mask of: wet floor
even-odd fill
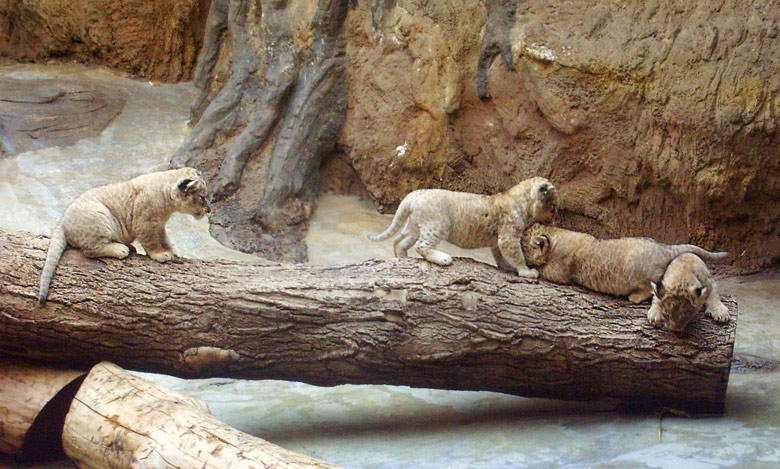
[[[241,430],[302,453],[350,468],[482,468],[615,467],[663,468],[780,467],[780,339],[777,334],[780,318],[780,274],[766,274],[721,280],[721,290],[738,298],[740,314],[735,347],[736,364],[730,378],[725,416],[702,418],[623,412],[610,403],[576,403],[516,397],[484,392],[455,392],[387,386],[346,386],[319,388],[299,383],[218,379],[189,381],[160,375],[143,375],[156,382],[205,400],[218,418]],[[195,94],[190,84],[152,86],[145,82],[122,78],[108,71],[71,67],[10,66],[0,68],[0,74],[33,81],[48,78],[94,82],[127,95],[127,106],[100,136],[83,140],[70,147],[37,150],[0,160],[0,227],[48,234],[69,202],[87,188],[167,167],[168,159],[187,136],[189,105]],[[364,236],[384,230],[392,217],[378,214],[369,203],[352,197],[322,196],[307,239],[311,263],[334,264],[392,256],[392,242],[371,243]],[[182,215],[174,217],[168,225],[175,250],[182,256],[208,259],[225,258],[253,261],[257,258],[222,247],[209,236],[207,224]],[[489,251],[460,251],[449,245],[441,249],[455,255],[470,254],[485,262],[492,262]]]

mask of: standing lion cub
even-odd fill
[[[517,233],[534,221],[551,222],[554,215],[557,203],[555,186],[546,178],[534,177],[523,181],[505,192],[490,196],[437,189],[419,190],[410,193],[402,200],[390,226],[383,233],[367,237],[374,242],[387,239],[403,227],[401,234],[394,243],[394,254],[398,257],[407,257],[409,248],[414,245],[418,253],[430,262],[441,265],[449,265],[453,262],[450,255],[434,249],[442,239],[460,247],[469,249],[490,247],[499,269],[515,272],[525,278],[538,278],[538,271],[527,267]]]
[[[51,280],[60,258],[67,245],[77,248],[87,257],[111,257],[122,259],[129,255],[131,243],[137,239],[151,258],[159,262],[165,262],[174,258],[164,226],[174,212],[186,213],[200,219],[209,211],[206,185],[199,171],[192,168],[177,169],[146,174],[127,181],[93,188],[80,195],[67,209],[52,234],[46,259],[40,279],[39,304],[46,301]]]

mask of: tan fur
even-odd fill
[[[706,311],[716,322],[729,322],[729,312],[725,305],[721,302],[716,283],[705,263],[697,256],[691,253],[687,253],[676,257],[668,266],[659,285],[653,283],[653,301],[647,315],[648,321],[657,326],[666,325],[671,331],[680,332],[706,307]]]
[[[648,238],[622,238],[601,240],[587,234],[540,224],[534,224],[523,232],[523,249],[528,266],[536,266],[542,278],[561,284],[574,283],[596,291],[619,296],[626,296],[633,302],[638,303],[648,300],[652,295],[651,283],[660,280],[670,262],[679,255],[686,252],[694,252],[712,261],[728,259],[729,253],[713,253],[692,245],[665,245]]]
[[[453,261],[450,256],[434,249],[440,241],[444,240],[463,248],[472,248],[490,247],[499,268],[529,278],[538,278],[538,272],[526,266],[517,232],[534,221],[552,222],[556,207],[556,189],[550,181],[541,177],[535,177],[523,181],[505,192],[491,196],[435,189],[414,191],[406,196],[401,203],[390,226],[382,234],[368,236],[373,241],[388,239],[403,226],[400,237],[394,242],[394,252],[397,257],[406,257],[412,244],[426,260],[441,265],[449,265]]]
[[[174,212],[183,212],[201,219],[208,211],[207,188],[198,170],[190,167],[146,174],[127,181],[93,188],[80,195],[66,210],[61,220],[53,232],[40,282],[39,303],[46,300],[51,279],[66,245],[79,249],[88,257],[112,257],[121,259],[129,256],[131,243],[137,239],[151,258],[159,262],[165,262],[174,258],[165,229],[166,222]]]

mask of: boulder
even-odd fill
[[[127,97],[116,91],[74,78],[52,79],[19,79],[11,77],[0,77],[0,157],[13,155],[27,151],[54,146],[69,146],[83,138],[97,136],[123,109]]]

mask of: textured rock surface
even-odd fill
[[[0,157],[12,155],[31,150],[53,146],[64,146],[71,145],[83,138],[98,135],[116,116],[123,108],[126,98],[120,94],[77,79],[51,79],[29,80],[2,77],[0,81]]]
[[[45,61],[49,59],[67,59],[110,66],[133,74],[164,81],[175,81],[191,78],[201,41],[209,0],[165,0],[150,2],[142,0],[113,1],[109,0],[43,0],[37,1],[13,0],[0,0],[0,55],[22,61]]]
[[[400,0],[393,2],[360,2],[348,21],[350,88],[349,109],[340,144],[366,187],[379,204],[391,209],[408,191],[423,187],[441,187],[478,192],[495,192],[535,173],[552,178],[561,188],[563,224],[603,235],[646,235],[670,242],[690,242],[734,252],[739,268],[757,268],[780,259],[780,139],[777,134],[780,84],[777,30],[780,10],[769,1],[736,2],[524,2],[518,3],[507,35],[506,21],[512,14],[512,2],[497,1],[431,2]],[[480,101],[480,84],[487,98]],[[507,40],[512,54],[506,58]]]

